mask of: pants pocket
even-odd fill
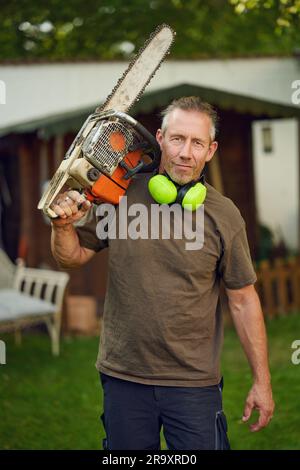
[[[230,450],[230,445],[227,434],[227,422],[226,417],[223,411],[221,410],[216,413],[215,424],[215,450]]]

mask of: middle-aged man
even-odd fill
[[[151,208],[156,207],[173,209],[176,205],[181,215],[186,212],[180,200],[169,206],[158,206],[149,191],[149,182],[155,175],[137,175],[127,190],[126,236],[114,236],[108,225],[106,233],[98,229],[102,219],[96,213],[97,207],[84,200],[78,192],[72,191],[61,193],[52,207],[60,218],[52,220],[52,251],[60,266],[68,268],[82,265],[103,248],[109,247],[109,269],[99,353],[96,365],[99,371],[104,392],[104,411],[102,418],[106,433],[104,443],[108,449],[160,449],[160,431],[162,427],[168,448],[177,450],[228,449],[227,424],[222,407],[223,380],[220,369],[220,361],[223,333],[220,299],[220,281],[224,283],[234,324],[252,370],[253,382],[244,407],[243,421],[248,421],[254,409],[259,411],[258,421],[250,426],[251,431],[258,431],[268,425],[274,410],[268,363],[266,334],[260,302],[254,286],[256,276],[251,262],[244,221],[237,207],[205,181],[203,174],[205,164],[211,160],[217,148],[215,137],[217,117],[215,110],[197,97],[184,97],[170,104],[164,113],[162,128],[157,131],[157,139],[161,148],[161,160],[158,172],[178,190],[190,183],[193,188],[200,180],[207,190],[204,204],[191,213],[194,223],[201,210],[204,218],[204,232],[203,245],[197,249],[187,249],[185,234],[178,238],[171,229],[169,238],[162,236],[162,228],[156,237],[130,236],[128,226],[133,219],[130,210],[135,203],[146,209],[147,223],[151,226]],[[122,200],[110,221],[118,234],[124,215],[120,217]],[[172,212],[171,222],[179,223],[178,214]]]

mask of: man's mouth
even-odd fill
[[[191,166],[187,165],[179,164],[175,164],[175,166],[182,168],[193,168]]]

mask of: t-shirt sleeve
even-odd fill
[[[221,276],[226,287],[230,289],[238,289],[248,285],[253,284],[257,281],[257,277],[252,262],[246,233],[245,222],[242,227],[233,237],[228,246],[224,248],[220,261],[218,270],[220,275]]]
[[[97,205],[93,204],[91,209],[87,212],[83,218],[75,222],[74,226],[78,235],[80,244],[83,247],[88,248],[96,252],[98,252],[107,247],[108,247],[108,239],[102,240],[98,238],[96,230],[99,217],[96,215]]]

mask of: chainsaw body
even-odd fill
[[[125,193],[134,175],[139,172],[153,171],[159,165],[160,155],[160,148],[155,138],[140,123],[130,116],[120,111],[106,111],[104,112],[97,112],[89,116],[80,130],[66,154],[62,162],[49,184],[39,203],[38,208],[43,210],[49,216],[53,218],[57,216],[50,206],[64,185],[83,192],[88,200],[95,203],[107,202],[118,205],[120,199]]]

